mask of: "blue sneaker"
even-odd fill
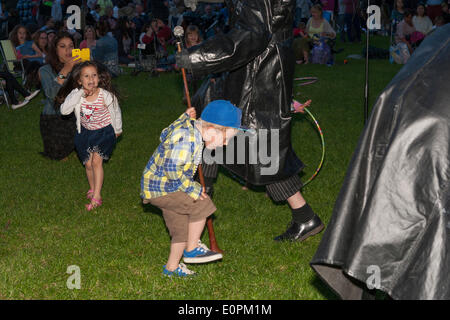
[[[188,269],[185,264],[181,263],[180,263],[178,267],[178,268],[173,271],[171,271],[167,270],[165,265],[164,264],[163,271],[163,275],[169,276],[169,277],[173,276],[180,277],[188,277],[196,275],[196,273]]]
[[[220,253],[214,252],[212,251],[205,245],[199,240],[198,245],[199,243],[199,246],[193,250],[188,252],[189,251],[184,250],[183,259],[184,262],[193,264],[196,263],[205,263],[219,260],[223,258],[222,254]]]

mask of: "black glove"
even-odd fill
[[[182,49],[182,51],[181,52],[177,52],[175,56],[176,61],[176,65],[181,68],[188,69],[190,69],[190,65],[191,65],[188,52],[186,49]]]

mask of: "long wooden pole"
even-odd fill
[[[223,251],[218,247],[215,235],[213,224],[212,216],[207,218],[207,226],[209,237],[210,249],[215,252],[223,253]],[[185,91],[187,104],[188,108],[192,107],[191,103],[189,90],[186,76],[186,72],[184,68],[181,68],[184,85],[184,89]],[[204,178],[201,164],[199,164],[198,169],[198,173],[199,177],[203,190],[206,190],[206,186]],[[181,52],[181,43],[177,41],[178,52]]]

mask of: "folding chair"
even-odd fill
[[[2,79],[0,79],[0,97],[3,98],[3,99],[6,104],[8,108],[12,108],[11,107],[9,103],[9,98],[4,87]],[[2,102],[0,104],[3,104],[3,100]]]
[[[17,59],[16,51],[11,41],[12,40],[0,40],[0,46],[2,57],[6,67],[7,71],[17,78],[21,76],[22,82],[25,81],[25,71],[22,59]],[[21,70],[15,70],[15,63],[19,65]]]

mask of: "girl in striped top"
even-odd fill
[[[89,211],[101,205],[102,201],[101,192],[104,178],[103,161],[109,159],[116,143],[116,139],[122,132],[122,122],[121,111],[118,102],[117,93],[111,83],[111,77],[106,68],[90,61],[86,61],[75,66],[66,83],[58,94],[56,100],[61,103],[61,114],[69,114],[74,112],[77,120],[77,131],[74,141],[78,156],[85,167],[87,179],[90,187],[86,197],[91,201],[85,207]]]

